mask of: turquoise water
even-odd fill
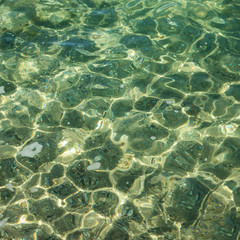
[[[240,0],[193,1],[187,0],[171,1],[149,0],[137,1],[89,0],[27,0],[0,0],[0,187],[0,239],[43,240],[196,240],[227,240],[240,239],[240,210],[240,127]]]

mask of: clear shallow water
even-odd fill
[[[239,80],[240,58],[240,1],[234,1],[44,1],[30,1],[0,1],[0,68],[0,179],[1,239],[101,239],[107,240],[142,239],[238,239],[240,195],[239,179],[240,153],[239,119],[240,115],[240,89]]]

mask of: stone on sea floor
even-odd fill
[[[72,48],[66,47],[63,51],[62,49],[61,55],[65,60],[71,62],[71,63],[86,62],[96,59],[97,56],[94,55],[90,53],[86,52],[82,52],[76,48]]]
[[[72,195],[65,200],[67,204],[66,207],[67,211],[72,212],[79,212],[79,213],[88,211],[90,207],[91,200],[90,196],[91,194],[87,192],[81,191],[78,192]]]
[[[64,169],[63,165],[59,164],[55,164],[51,169],[50,172],[50,176],[53,178],[59,178],[63,176],[64,174]]]
[[[237,82],[240,75],[234,72],[231,72],[226,68],[227,67],[222,65],[220,60],[222,56],[221,54],[214,54],[216,55],[211,55],[203,60],[203,64],[205,68],[208,72],[208,74],[211,74],[216,79],[217,79],[223,83],[226,82],[232,83],[233,82]],[[231,64],[231,62],[228,63]]]
[[[90,113],[94,111],[96,114],[97,115],[101,114],[101,115],[105,114],[103,113],[108,110],[111,102],[107,99],[103,97],[99,97],[97,96],[95,97],[90,98],[92,99],[88,99],[83,103],[81,104],[81,108],[84,112],[88,113],[89,111]]]
[[[168,49],[171,53],[176,54],[176,53],[180,54],[184,52],[186,50],[187,46],[186,42],[180,40],[178,41],[173,41],[168,45]]]
[[[61,125],[66,127],[73,128],[82,128],[84,125],[84,118],[82,113],[76,110],[69,110],[65,111],[63,116],[61,120]]]
[[[153,147],[153,142],[151,138],[147,139],[146,139],[142,137],[129,137],[128,142],[129,140],[129,148],[135,151],[145,151],[151,149],[152,145]]]
[[[110,182],[109,175],[107,172],[103,172],[89,171],[88,172],[87,167],[84,163],[84,161],[76,161],[68,167],[67,172],[67,176],[79,187],[86,190],[95,190],[101,188],[107,187],[111,187],[112,183]]]
[[[141,126],[137,127],[136,128],[136,132],[133,132],[129,135],[132,137],[146,137],[146,139],[157,140],[165,138],[169,135],[169,133],[168,129],[163,126],[162,125],[155,122]]]
[[[115,101],[114,101],[111,106],[111,111],[112,111],[114,116],[117,117],[123,117],[126,113],[131,111],[133,107],[133,102],[132,100],[124,99],[119,99]]]
[[[119,97],[123,95],[125,91],[125,90],[124,86],[122,89],[122,82],[120,79],[114,78],[107,78],[99,75],[90,74],[86,74],[82,75],[80,80],[78,84],[76,86],[77,90],[85,91],[83,96],[88,96],[86,95],[90,93],[93,95],[91,96],[106,97]],[[91,66],[98,68],[98,67],[103,68],[104,72],[105,70],[107,71],[108,66],[104,66],[105,62],[102,66],[100,62],[99,66],[98,64],[94,65],[94,64]],[[98,71],[99,70],[95,71],[98,72]]]
[[[176,145],[174,149],[176,151],[172,151],[166,158],[163,169],[167,171],[171,171],[180,174],[185,174],[188,172],[194,171],[193,170],[198,161],[200,161],[202,152],[202,146],[198,142],[192,141],[183,141],[185,142],[180,142]]]
[[[163,177],[161,177],[161,170],[159,169],[157,169],[154,171],[145,178],[144,183],[144,190],[142,190],[148,194],[159,194],[159,197],[161,193],[162,194],[162,190],[163,185],[162,182]]]
[[[6,81],[0,77],[0,94],[3,95],[9,95],[15,92],[17,87],[16,86],[14,83],[7,81]]]
[[[3,214],[3,216],[6,216],[8,224],[9,223],[13,223],[17,224],[21,217],[21,216],[28,213],[27,209],[27,205],[24,204],[23,206],[19,206],[19,204],[15,204],[15,205],[8,206],[5,210]]]
[[[199,168],[199,171],[205,171],[211,173],[212,173],[220,179],[223,180],[227,178],[231,173],[231,169],[228,164],[224,163],[220,163],[215,165],[210,163],[204,163],[206,164],[202,164]]]
[[[57,236],[57,234],[52,232],[52,230],[49,225],[50,224],[42,224],[38,227],[38,231],[36,231],[36,233],[37,239],[42,240],[48,239],[55,240],[62,240],[61,237]]]
[[[164,170],[172,172],[173,171],[181,175],[186,173],[187,172],[193,171],[195,164],[195,163],[194,159],[189,159],[185,160],[184,156],[182,156],[176,152],[171,152],[167,157],[164,166]]]
[[[167,73],[171,68],[173,63],[172,59],[169,59],[169,58],[165,60],[164,63],[154,62],[156,61],[152,62],[150,61],[146,62],[145,67],[145,68],[154,73],[157,74],[161,75]]]
[[[209,75],[203,72],[195,72],[191,77],[190,83],[191,89],[191,91],[201,91],[205,92],[209,91],[209,90],[212,86],[213,85],[211,80],[209,79]]]
[[[93,207],[92,205],[94,211],[105,216],[110,216],[115,214],[115,210],[119,203],[119,200],[118,196],[114,193],[109,191],[105,191],[101,190],[102,191],[95,191],[92,196],[94,201]]]
[[[23,223],[21,224],[16,224],[3,226],[2,233],[2,234],[6,239],[9,238],[10,235],[12,239],[16,238],[22,238],[27,237],[31,238],[31,237],[38,228],[38,224],[36,223]]]
[[[183,183],[176,187],[172,194],[172,201],[171,206],[167,207],[167,211],[171,219],[174,220],[181,221],[183,226],[185,227],[189,226],[195,221],[198,216],[198,211],[205,196],[208,193],[209,189],[203,184],[196,179],[194,178],[186,178],[183,182]]]
[[[76,230],[78,231],[75,231],[71,233],[68,234],[66,239],[69,240],[73,240],[78,239],[83,236],[83,235],[82,231]]]
[[[221,116],[225,115],[227,111],[228,108],[234,103],[232,99],[222,97],[222,98],[219,99],[214,102],[214,108],[215,108],[213,112],[212,112],[214,116],[218,117]]]
[[[142,97],[135,102],[134,105],[135,109],[139,110],[140,111],[144,111],[148,112],[149,111],[156,105],[159,100],[158,98],[148,97],[144,96]]]
[[[13,33],[11,32],[7,32],[3,34],[2,34],[0,38],[0,49],[4,50],[5,48],[5,50],[8,49],[12,49],[14,48],[14,44],[16,37],[17,36]]]
[[[65,212],[63,208],[57,206],[57,205],[54,200],[53,200],[49,198],[43,198],[45,199],[37,200],[29,200],[29,211],[35,216],[37,220],[41,220],[47,222],[51,222],[55,220],[57,218],[61,217],[64,213]]]
[[[62,48],[62,50],[60,54],[64,59],[68,60],[73,63],[82,62],[87,62],[96,58],[98,56],[92,54],[98,50],[98,49],[93,41],[90,40],[77,37],[74,37],[64,42],[60,42],[59,44]]]
[[[239,207],[240,205],[240,187],[236,187],[238,188],[234,189],[233,193],[234,201],[237,207]]]
[[[181,101],[184,97],[184,93],[183,93],[177,89],[172,88],[168,87],[165,85],[166,81],[166,79],[161,78],[156,81],[155,81],[151,87],[151,92],[152,90],[151,96],[160,98],[161,99],[172,99],[176,101],[177,102]],[[168,79],[167,78],[167,82],[169,82],[172,80]]]
[[[139,152],[137,151],[141,152],[146,150],[150,150],[153,145],[154,140],[159,140],[164,138],[168,136],[170,134],[169,133],[168,129],[159,124],[155,122],[154,123],[150,123],[147,114],[143,114],[138,112],[134,112],[132,115],[130,114],[124,119],[116,125],[115,130],[117,134],[116,139],[123,135],[129,136],[128,137],[128,147],[133,150]]]
[[[40,174],[36,174],[34,175],[29,178],[28,179],[24,184],[23,187],[25,189],[31,189],[31,188],[36,186],[38,183],[40,178]]]
[[[45,188],[46,188],[50,187],[54,185],[54,180],[52,176],[50,175],[52,174],[46,173],[42,173],[41,178],[41,185]]]
[[[109,230],[109,231],[104,238],[104,240],[110,240],[114,239],[118,240],[122,239],[120,240],[128,240],[129,238],[129,236],[126,230],[125,229],[120,227],[114,226],[113,228]]]
[[[126,35],[120,39],[120,43],[121,43],[127,47],[127,48],[132,49],[141,49],[143,48],[152,46],[152,42],[151,42],[150,38],[144,35],[135,35],[130,34]]]
[[[58,69],[59,65],[59,60],[51,56],[41,56],[37,58],[36,57],[36,62],[34,62],[35,65],[41,75],[42,76],[47,75],[47,76],[53,72]]]
[[[98,50],[94,41],[78,37],[72,37],[66,41],[59,43],[59,45],[65,48],[80,48],[85,50],[89,52],[94,52]]]
[[[40,115],[37,121],[37,124],[44,127],[53,127],[58,126],[60,125],[60,121],[62,117],[63,113],[63,110],[60,103],[61,102],[53,101],[45,105],[43,112],[42,110],[42,112],[41,117]]]
[[[165,120],[163,124],[164,126],[172,128],[177,128],[187,123],[188,119],[187,115],[182,112],[183,111],[178,110],[174,109],[176,110],[169,111],[165,111],[163,115],[165,119]]]
[[[69,88],[58,92],[58,97],[61,102],[62,102],[63,106],[67,108],[74,107],[80,104],[83,99],[79,92],[78,92],[73,88]]]
[[[101,9],[102,8],[93,10],[89,13],[85,14],[85,23],[91,26],[110,27],[114,25],[118,19],[118,16],[114,8],[109,8]]]
[[[113,78],[124,78],[132,75],[133,74],[132,67],[132,61],[126,59],[122,60],[115,60],[111,59],[109,60],[100,60],[96,61],[91,64],[88,65],[88,68],[92,71],[96,73],[101,73],[108,77],[111,77],[111,79],[105,79],[109,81],[107,82],[106,81],[104,85],[108,85],[108,82],[111,84],[112,81],[112,83],[116,82],[116,79]],[[99,76],[94,81],[102,79]],[[98,87],[99,88],[93,86],[93,89],[97,88],[98,89],[102,89]],[[99,96],[103,96],[94,94],[92,95]]]
[[[31,171],[25,168],[18,163],[17,162],[14,158],[4,158],[6,159],[1,159],[0,164],[0,186],[4,186],[5,185],[11,181],[15,186],[18,186],[22,184],[26,181],[31,177]]]
[[[143,175],[143,169],[140,165],[139,167],[136,163],[136,165],[132,165],[134,166],[130,169],[126,171],[124,171],[116,170],[113,175],[113,177],[117,183],[116,186],[116,188],[120,191],[127,193],[129,190],[133,185],[135,180],[139,177]]]
[[[229,90],[228,88],[227,91],[224,93],[228,96],[232,96],[236,99],[234,100],[240,101],[240,93],[239,95],[240,91],[240,84],[233,84],[229,86]]]
[[[15,127],[10,125],[1,131],[0,140],[1,141],[9,145],[18,146],[22,145],[25,141],[26,142],[28,138],[29,139],[32,133],[32,131],[30,128],[26,127]]]
[[[172,107],[172,108],[168,110],[167,106],[163,104],[154,112],[154,116],[156,120],[164,126],[168,128],[172,128],[174,129],[186,124],[188,121],[188,117],[181,109]],[[163,110],[161,109],[165,107],[165,106],[167,107]]]
[[[0,206],[5,206],[12,200],[16,193],[15,189],[14,191],[12,191],[7,188],[1,188],[0,191],[0,195],[1,197],[0,202]]]
[[[154,19],[149,17],[147,17],[143,19],[142,20],[137,22],[135,28],[136,28],[136,32],[138,33],[145,34],[152,34],[156,33],[156,29],[157,25]]]
[[[92,159],[94,161],[99,161],[102,170],[103,169],[109,169],[111,170],[117,167],[119,160],[122,158],[123,154],[123,153],[119,146],[115,145],[112,141],[106,139],[105,143],[101,146],[85,152],[81,157],[82,158]]]
[[[137,87],[141,92],[145,93],[146,91],[147,86],[150,84],[154,77],[154,74],[148,72],[144,72],[144,74],[137,74],[137,73],[133,75],[132,80],[130,83],[130,85],[132,88]]]
[[[85,137],[84,149],[87,150],[99,147],[105,144],[110,135],[110,131],[93,131],[91,135],[86,138]],[[100,156],[102,158],[100,154],[97,156]],[[94,159],[96,158],[95,156]]]
[[[62,234],[70,231],[78,227],[81,223],[81,219],[79,214],[73,213],[68,213],[59,219],[54,222],[54,228],[58,233]]]
[[[125,203],[121,206],[120,213],[123,218],[123,219],[127,219],[128,221],[131,220],[136,222],[140,224],[143,220],[143,218],[138,209],[131,201],[126,201],[126,203]]]
[[[48,189],[48,192],[56,196],[61,199],[64,199],[70,195],[76,192],[77,192],[77,188],[73,186],[74,185],[70,183],[72,182],[66,181],[61,184],[57,185],[56,185]]]
[[[175,15],[169,19],[167,18],[169,17],[161,17],[157,19],[158,25],[158,29],[159,33],[164,34],[171,35],[175,34],[179,34],[186,25],[186,20],[183,16],[179,15]],[[172,24],[172,22],[174,22],[177,24]]]
[[[165,76],[171,80],[167,83],[166,84],[167,86],[180,90],[185,93],[188,93],[189,91],[189,84],[190,74],[180,73],[176,73],[178,74],[172,74]]]
[[[181,31],[182,38],[180,38],[186,41],[186,42],[193,43],[197,38],[201,36],[202,32],[201,25],[196,22],[193,22],[195,23],[191,25],[191,24],[184,27]]]
[[[203,57],[207,56],[209,54],[217,48],[217,46],[215,42],[215,35],[211,33],[206,33],[204,36],[204,37],[197,41],[195,45],[196,51],[194,54],[194,56],[196,59],[200,57],[200,56]]]
[[[229,168],[239,167],[240,165],[240,138],[238,137],[228,137],[224,139],[224,140],[217,150],[214,155],[216,156],[221,155],[222,157],[222,163],[224,163],[228,164]]]
[[[40,167],[45,163],[53,161],[57,156],[59,154],[59,150],[57,146],[57,141],[61,135],[57,134],[44,134],[41,132],[37,132],[34,137],[31,141],[27,142],[20,152],[21,154],[23,150],[24,156],[20,154],[17,155],[17,160],[26,167],[34,172],[37,172],[39,168]],[[28,148],[25,151],[24,148]]]
[[[90,228],[81,228],[81,230],[77,230],[73,232],[68,234],[66,240],[70,240],[81,239],[82,237],[88,239],[94,239],[94,236],[95,238],[97,234],[95,234],[95,232]],[[90,223],[88,226],[91,225]]]
[[[46,192],[44,189],[37,187],[32,187],[27,193],[27,194],[29,197],[34,199],[37,200],[41,198],[42,198],[43,195],[47,193]]]

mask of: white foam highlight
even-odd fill
[[[37,142],[35,142],[23,148],[18,154],[19,154],[23,157],[31,157],[31,158],[35,156],[36,154],[40,153],[43,147],[42,145]]]
[[[0,94],[1,94],[5,93],[4,86],[0,86]]]
[[[96,170],[100,168],[101,164],[100,162],[96,162],[92,164],[87,167],[87,170],[90,170],[88,171],[92,170]]]

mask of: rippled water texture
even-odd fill
[[[158,0],[105,0],[0,0],[0,198],[0,239],[7,240],[204,240],[229,240],[240,239],[240,46],[240,0],[195,1],[191,0],[166,1]]]

